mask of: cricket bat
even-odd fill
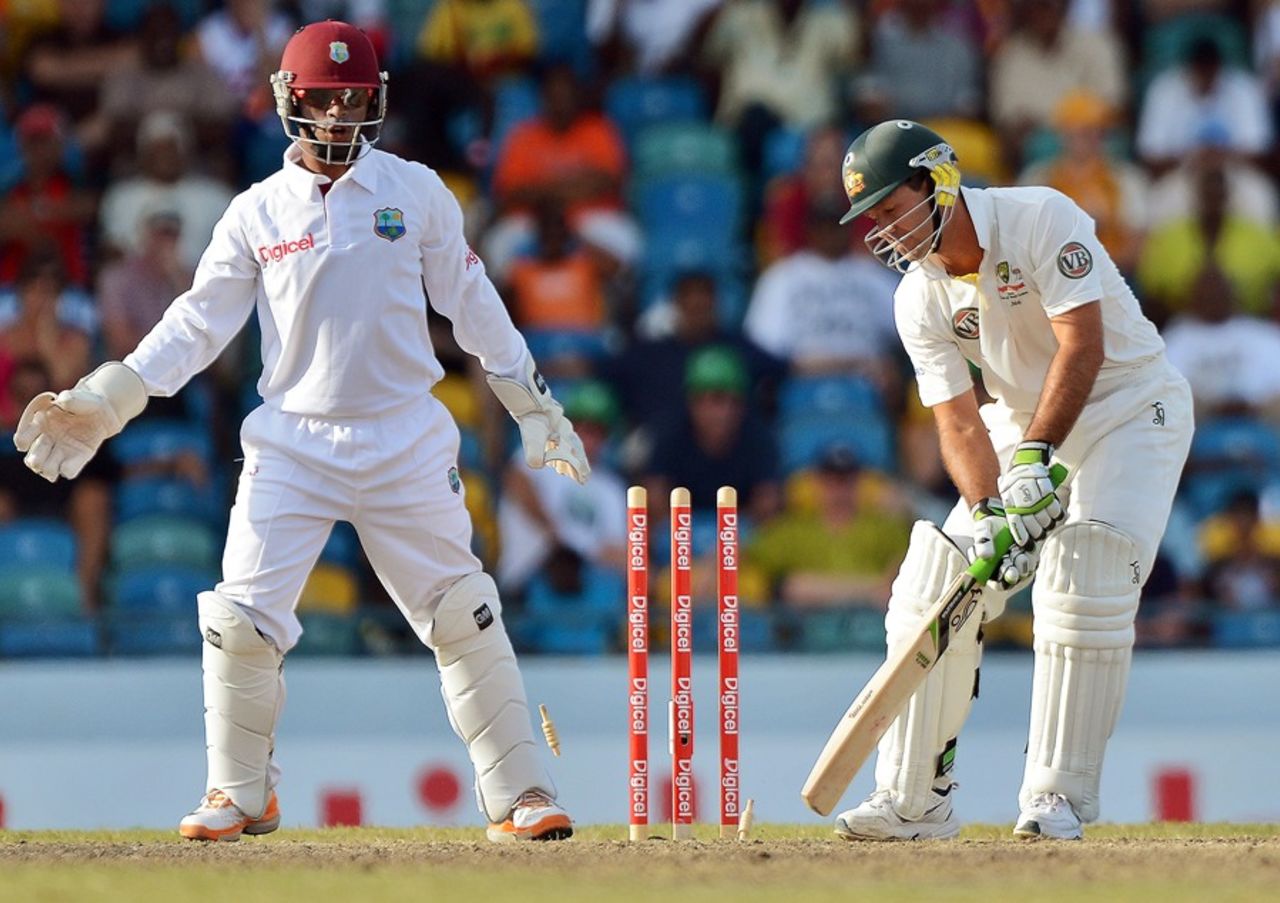
[[[991,576],[997,563],[1012,544],[1012,537],[1006,527],[996,538],[996,556],[991,559],[980,559],[956,577],[926,614],[919,633],[913,641],[893,650],[857,696],[837,725],[813,767],[801,792],[802,798],[811,809],[823,816],[829,815],[892,722],[897,718],[947,648],[952,632],[959,630],[978,607],[983,587]],[[1049,471],[1055,487],[1061,485],[1067,474],[1064,465],[1056,464]]]

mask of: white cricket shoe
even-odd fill
[[[1037,839],[1046,838],[1064,840],[1079,840],[1083,838],[1082,822],[1065,796],[1055,793],[1041,793],[1034,796],[1022,810],[1013,831],[1016,837],[1027,839]]]
[[[259,818],[251,818],[235,805],[221,790],[213,789],[206,794],[196,809],[181,820],[179,831],[182,837],[192,840],[215,841],[236,841],[242,834],[257,835],[269,833],[279,828],[280,814],[277,797],[273,790],[270,794],[265,811]]]
[[[528,790],[517,799],[505,821],[488,825],[486,836],[491,841],[501,843],[531,840],[542,841],[567,839],[573,835],[572,822],[567,812],[556,804],[551,797],[539,790]]]
[[[893,808],[891,791],[886,789],[877,790],[860,805],[837,816],[834,833],[847,840],[886,841],[937,840],[954,838],[960,832],[960,824],[952,811],[951,792],[956,784],[941,791],[935,789],[931,791],[931,805],[918,820],[906,820]]]

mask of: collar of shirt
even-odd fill
[[[969,187],[961,186],[961,194],[973,225],[977,240],[984,253],[979,269],[986,263],[989,255],[985,253],[990,249],[993,242],[994,220],[991,197],[984,191]],[[921,262],[921,268],[929,279],[946,280],[953,278],[935,258],[935,254],[931,254]]]
[[[283,170],[286,183],[294,194],[305,200],[317,200],[320,185],[329,181],[326,176],[308,170],[301,164],[302,150],[295,141],[285,151],[283,157]],[[370,145],[335,183],[350,179],[372,194],[376,188],[376,165],[373,160],[374,150]]]

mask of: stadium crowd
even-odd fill
[[[257,320],[213,367],[174,399],[158,399],[74,481],[50,485],[26,471],[9,437],[25,402],[131,350],[187,285],[215,223],[234,194],[278,168],[286,142],[266,81],[296,25],[332,16],[370,33],[391,76],[382,148],[435,167],[465,206],[468,235],[581,436],[594,468],[586,487],[522,466],[511,423],[439,315],[430,315],[434,345],[449,374],[435,390],[464,430],[460,464],[478,553],[503,587],[512,637],[523,651],[591,654],[621,648],[625,486],[649,487],[656,563],[665,560],[664,500],[671,486],[689,486],[695,503],[698,602],[712,600],[715,488],[737,486],[744,516],[743,647],[749,650],[882,649],[884,601],[915,517],[941,518],[954,500],[928,411],[920,406],[891,318],[896,276],[867,254],[858,223],[844,228],[840,160],[853,134],[888,116],[922,120],[953,143],[968,185],[1043,184],[1062,190],[1087,210],[1196,393],[1198,432],[1176,509],[1138,618],[1142,646],[1248,646],[1280,643],[1280,218],[1276,126],[1280,97],[1280,3],[1198,0],[0,0],[0,600],[0,655],[145,654],[195,649],[193,596],[215,582],[239,450],[235,426],[259,402]],[[362,559],[356,536],[339,524],[303,593],[304,652],[381,655],[418,648]],[[1031,640],[1029,597],[988,628],[988,643],[1027,646]],[[695,639],[710,649],[713,619],[701,618]]]

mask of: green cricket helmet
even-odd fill
[[[935,191],[923,201],[933,206],[933,229],[929,235],[914,236],[910,233],[892,239],[893,227],[914,213],[914,207],[893,223],[874,229],[865,239],[873,253],[891,268],[903,272],[936,248],[944,226],[954,211],[959,190],[960,174],[954,150],[933,130],[909,120],[889,120],[866,130],[852,142],[843,160],[842,182],[851,206],[840,222],[845,224],[863,214],[918,174],[927,173],[933,180]]]

